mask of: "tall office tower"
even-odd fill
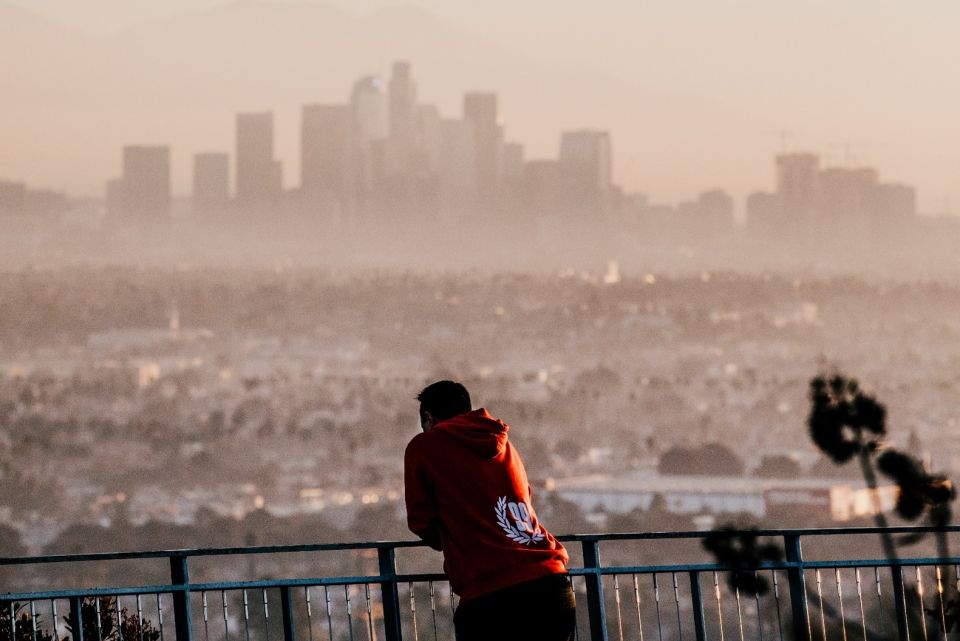
[[[440,158],[442,142],[443,119],[437,106],[433,104],[420,104],[417,109],[417,136],[420,141],[420,145],[425,156],[425,162],[424,171],[436,175],[441,169],[441,162]]]
[[[238,204],[248,207],[272,205],[278,202],[282,193],[282,164],[274,159],[273,150],[274,131],[273,114],[270,112],[238,114],[236,120],[236,196]]]
[[[350,107],[352,111],[352,117],[353,135],[355,142],[359,147],[364,148],[374,141],[385,139],[388,133],[388,119],[387,98],[383,88],[383,83],[381,79],[375,76],[366,76],[356,81],[351,92]]]
[[[301,130],[301,191],[306,202],[315,205],[337,203],[343,205],[351,201],[353,187],[356,183],[354,174],[357,155],[352,138],[352,112],[350,106],[334,104],[312,104],[303,106]]]
[[[145,221],[163,219],[169,216],[171,204],[171,183],[170,150],[168,146],[134,146],[123,147],[123,161],[119,195],[121,211],[125,214]]]
[[[416,121],[417,87],[412,75],[410,62],[398,61],[393,64],[391,77],[389,81],[389,136],[393,144],[403,148],[413,148],[416,143]]]
[[[477,173],[477,190],[481,206],[489,206],[493,204],[497,192],[500,174],[500,152],[502,141],[502,130],[498,118],[497,97],[495,93],[472,92],[464,95],[464,119],[472,125],[474,131],[475,149],[475,162]]]
[[[609,133],[605,131],[589,130],[563,132],[561,140],[560,157],[560,162],[583,164],[589,172],[591,184],[599,190],[608,190],[612,185],[612,153]]]
[[[229,181],[229,158],[228,153],[212,152],[194,154],[193,177],[193,205],[195,209],[208,211],[224,209],[229,203],[230,198]]]
[[[776,235],[781,219],[780,197],[776,194],[767,192],[754,192],[747,196],[746,205],[746,228],[748,233],[759,238],[770,238]]]
[[[562,134],[559,159],[564,173],[565,190],[568,194],[568,211],[575,214],[599,214],[607,211],[612,190],[612,158],[610,138],[608,132],[592,130],[567,131]]]
[[[831,167],[819,172],[820,204],[819,208],[820,218],[819,230],[828,236],[861,237],[870,232],[869,209],[878,184],[878,172],[871,168],[858,168],[854,169]]]
[[[809,153],[780,154],[776,158],[777,182],[777,193],[780,198],[783,215],[790,221],[796,221],[813,216],[817,208],[818,192],[818,176],[820,160],[817,155]]]
[[[500,174],[502,179],[516,178],[522,176],[523,172],[525,150],[523,145],[519,143],[510,142],[501,144],[500,153]]]

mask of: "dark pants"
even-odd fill
[[[497,591],[460,604],[455,613],[454,619],[457,641],[573,641],[575,633],[576,619],[575,598],[566,574],[553,574]]]

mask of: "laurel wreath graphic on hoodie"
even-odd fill
[[[529,510],[524,502],[507,502],[507,497],[503,496],[497,502],[495,509],[498,524],[509,538],[515,542],[526,545],[542,541],[544,537],[539,527],[534,528],[529,514]],[[516,524],[515,527],[510,521],[507,512]]]

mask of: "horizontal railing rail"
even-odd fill
[[[34,556],[0,558],[0,567],[11,571],[49,564],[109,563],[118,561],[167,560],[170,570],[170,583],[41,590],[0,587],[0,641],[46,641],[44,625],[53,641],[62,641],[68,631],[72,641],[165,641],[165,622],[173,619],[175,641],[198,641],[201,622],[203,641],[231,641],[231,634],[243,633],[242,641],[299,641],[342,638],[357,641],[356,635],[389,641],[451,638],[456,601],[443,573],[398,573],[397,550],[426,547],[419,541],[378,541],[372,542],[210,548]],[[960,607],[960,557],[803,559],[801,540],[829,536],[910,535],[960,532],[960,526],[930,527],[883,527],[750,530],[749,535],[781,539],[786,559],[736,568],[716,563],[667,563],[633,565],[601,563],[601,546],[615,543],[666,540],[703,540],[715,533],[704,531],[566,535],[558,538],[573,550],[579,546],[583,564],[569,567],[569,577],[578,595],[578,639],[644,638],[644,624],[656,627],[656,641],[682,641],[686,633],[698,641],[725,639],[725,627],[735,626],[734,632],[743,641],[748,637],[800,641],[828,640],[828,630],[839,627],[843,640],[885,641],[942,638]],[[324,552],[376,552],[377,572],[355,575],[192,582],[189,575],[189,559]],[[772,587],[769,593],[741,591],[735,584],[725,588],[729,576],[747,573]],[[57,618],[63,601],[69,602],[64,627]],[[149,612],[143,606],[144,596],[156,603]],[[280,609],[279,623],[269,613]],[[49,612],[52,623],[43,622]]]

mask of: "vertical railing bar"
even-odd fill
[[[893,596],[898,632],[899,641],[910,641],[910,634],[909,627],[907,623],[906,604],[906,596],[903,584],[903,580],[902,565],[891,565],[891,572],[893,591]]]
[[[718,573],[715,570],[713,573],[715,598],[717,603],[718,624],[720,635],[720,641],[725,641],[725,636],[723,622],[721,595]]]
[[[621,599],[620,597],[618,575],[614,574],[613,579],[615,595],[615,601],[617,621],[620,641],[624,641],[623,625],[621,613]]]
[[[822,581],[822,577],[820,568],[817,568],[815,573],[819,606],[819,612],[821,625],[821,629],[823,641],[827,641],[827,632],[825,624],[825,614],[823,604]]]
[[[432,620],[434,635],[434,641],[439,641],[438,632],[436,613],[435,588],[433,581],[428,581],[430,599]]]
[[[115,597],[115,607],[117,618],[117,637],[119,641],[123,641],[124,638],[123,633],[123,624],[124,620],[120,594]]]
[[[605,606],[602,582],[600,572],[601,567],[598,541],[594,539],[582,540],[583,568],[592,571],[584,576],[586,586],[589,626],[592,641],[607,641]]]
[[[367,623],[368,641],[374,641],[373,623],[371,601],[370,588],[369,583],[365,583],[364,586],[366,607]]]
[[[221,589],[222,605],[222,612],[223,616],[225,637],[225,641],[229,641],[229,634],[228,611],[228,603],[225,591]]]
[[[31,641],[37,641],[36,615],[35,604],[34,600],[31,599],[29,603],[30,616],[31,620]]]
[[[354,634],[352,616],[352,605],[350,595],[350,585],[344,585],[344,589],[346,605],[346,611],[349,634],[350,641],[355,641]]]
[[[812,641],[812,634],[809,613],[809,606],[806,593],[805,575],[802,562],[801,540],[799,535],[787,533],[784,537],[784,544],[786,560],[794,565],[788,568],[787,573],[792,615],[792,629],[794,641]]]
[[[160,641],[164,641],[164,626],[162,604],[161,593],[157,593],[156,598],[158,617],[159,632],[160,636]]]
[[[700,573],[697,571],[690,571],[689,575],[691,595],[691,603],[693,612],[695,633],[696,641],[706,641],[706,633],[700,579]]]
[[[644,641],[643,634],[643,627],[641,613],[641,601],[637,576],[635,572],[632,576],[635,604],[636,608],[639,633],[639,641]]]
[[[867,634],[865,622],[865,616],[862,592],[862,588],[860,568],[858,566],[855,571],[856,582],[860,616],[862,629],[863,641],[867,641]]]
[[[680,607],[679,588],[676,573],[672,571],[672,578],[675,601],[678,629],[678,640],[683,641],[683,634]]]
[[[58,628],[58,616],[56,604],[56,599],[50,599],[51,607],[51,614],[53,622],[54,641],[60,641],[60,638]]]
[[[844,607],[841,580],[840,568],[835,568],[835,575],[839,606],[842,637],[842,641],[847,641],[847,636],[845,612]]]
[[[11,630],[10,631],[10,641],[16,641],[16,612],[15,603],[11,600],[8,604],[8,614],[10,621]]]
[[[189,577],[188,558],[184,555],[174,555],[169,557],[171,584],[181,586],[181,589],[172,594],[175,635],[176,641],[191,641],[192,635],[191,609],[189,587]]]
[[[574,637],[575,641],[580,641],[579,622],[579,618],[577,617],[575,611],[575,616]],[[574,590],[574,594],[576,592],[575,588],[574,577],[570,576],[568,579],[570,583],[571,589]]]
[[[284,641],[296,641],[296,632],[294,620],[294,614],[292,598],[292,588],[289,586],[283,586],[280,590],[283,635]]]
[[[138,637],[139,641],[143,641],[143,625],[142,608],[142,604],[141,595],[137,593],[136,598],[137,621],[138,633]]]
[[[763,625],[761,615],[760,590],[755,590],[754,594],[758,631],[758,637],[759,641],[764,641],[764,636]],[[759,573],[754,570],[754,580],[755,584],[759,585]]]
[[[246,589],[242,589],[243,612],[243,616],[245,637],[245,641],[250,641],[249,622],[249,608],[248,593]]]
[[[204,626],[204,635],[205,641],[209,641],[209,632],[208,609],[207,591],[202,591],[201,596],[203,614]]]
[[[881,638],[886,635],[886,627],[883,603],[882,594],[882,589],[880,575],[880,567],[875,567],[874,569],[878,609]]]
[[[313,632],[312,609],[310,590],[310,586],[304,586],[304,593],[305,603],[308,625],[308,641],[313,641]]]
[[[397,570],[395,549],[391,547],[378,549],[378,564],[380,575],[389,579],[380,583],[383,618],[385,633],[385,641],[400,641],[402,634],[399,589],[396,577]]]
[[[263,615],[264,613],[264,630],[265,632],[264,641],[269,641],[269,616],[268,597],[267,592],[265,588],[262,588]]]
[[[412,628],[414,636],[414,641],[419,641],[417,618],[415,590],[414,582],[409,582],[410,601],[410,605],[412,624]]]
[[[928,641],[928,633],[924,608],[924,590],[921,571],[919,566],[915,566],[917,585],[918,598],[920,610],[920,616],[924,641]]]
[[[95,609],[96,623],[97,637],[98,641],[103,641],[102,630],[101,596],[94,597]]]
[[[660,596],[657,572],[652,574],[655,599],[656,613],[657,617],[658,637],[658,641],[663,641],[662,620],[660,602]]]
[[[84,641],[82,622],[82,598],[75,596],[69,599],[71,609],[70,612],[70,625],[72,629],[71,641]],[[11,641],[16,639],[15,633],[11,637]],[[11,602],[11,615],[14,613],[12,611],[13,605]],[[11,620],[15,620],[12,615]]]
[[[328,627],[328,641],[333,641],[332,616],[332,607],[328,587],[324,585],[324,593],[325,597],[326,611]]]
[[[739,586],[735,586],[735,597],[737,608],[738,621],[740,637],[740,641],[745,641],[744,627],[742,615],[741,598],[740,593]]]
[[[777,572],[776,570],[771,570],[774,591],[774,595],[776,610],[778,633],[779,641],[783,641],[784,637],[782,621],[780,589]]]
[[[944,599],[943,595],[944,591],[941,568],[938,564],[935,568],[937,587],[942,630],[945,636],[947,629],[946,624]]]

